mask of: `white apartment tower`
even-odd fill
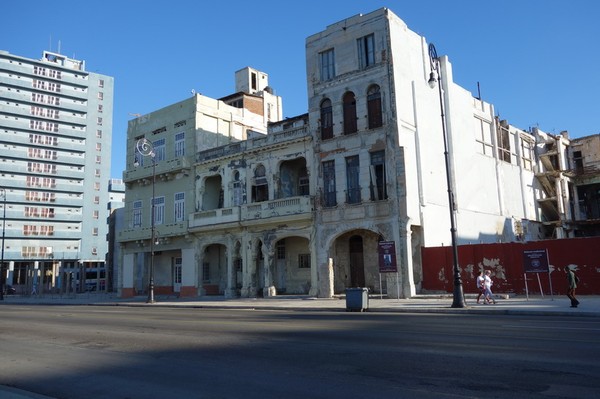
[[[107,205],[109,201],[108,186],[110,169],[114,81],[112,77],[86,71],[84,61],[72,59],[60,54],[45,51],[41,59],[31,59],[0,51],[0,199],[4,214],[5,234],[3,242],[4,280],[24,292],[55,292],[85,288],[84,274],[99,273],[104,266],[107,250]]]

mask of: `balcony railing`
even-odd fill
[[[284,217],[311,215],[313,208],[313,202],[312,197],[306,196],[294,197],[243,205],[241,211],[241,217],[242,221],[246,221]]]
[[[204,228],[231,223],[238,223],[243,225],[250,223],[255,224],[263,220],[271,222],[277,218],[298,220],[299,219],[309,219],[312,217],[313,205],[313,198],[308,196],[300,196],[248,204],[234,207],[209,210],[197,212],[190,215],[189,220],[189,229],[191,230]]]
[[[190,163],[186,157],[160,161],[156,162],[155,172],[157,177],[164,175],[175,175],[179,173],[189,172],[190,168]],[[150,159],[146,159],[144,165],[125,171],[123,180],[126,184],[136,180],[151,178],[152,176],[152,162]]]
[[[240,220],[240,207],[233,207],[231,208],[224,208],[202,211],[191,214],[189,220],[189,228],[191,229],[228,223],[237,222]]]

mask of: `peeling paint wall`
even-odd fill
[[[566,295],[566,286],[565,267],[572,266],[580,279],[576,293],[583,295],[600,295],[600,259],[596,251],[600,244],[600,237],[591,237],[520,243],[463,245],[458,247],[460,269],[465,293],[477,293],[476,278],[480,270],[491,270],[494,283],[493,288],[494,293],[503,293],[526,294],[525,279],[530,294],[540,294],[540,284],[538,284],[538,276],[534,273],[527,273],[524,277],[523,251],[547,249],[548,255],[550,281],[547,273],[539,273],[539,280],[544,296],[551,293],[550,284],[555,295]],[[453,291],[453,272],[451,247],[422,248],[423,268],[423,292],[444,292],[449,293]]]

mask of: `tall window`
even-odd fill
[[[286,253],[285,238],[280,240],[279,240],[276,245],[276,255],[277,259],[281,260],[286,259]]]
[[[533,151],[534,143],[525,137],[521,136],[521,144],[522,162],[523,168],[528,170],[532,170]]]
[[[255,170],[254,175],[254,184],[252,190],[253,202],[257,202],[268,201],[268,186],[265,167],[262,165],[258,165]]]
[[[233,175],[233,204],[234,206],[238,206],[242,205],[243,201],[243,196],[242,185],[240,181],[240,176],[239,171],[235,171]]]
[[[157,162],[162,161],[166,159],[165,140],[165,138],[154,141],[153,145],[155,156],[155,161]]]
[[[356,103],[355,96],[353,92],[346,92],[343,97],[343,111],[344,127],[343,125],[345,135],[355,133],[357,130],[357,122]]]
[[[497,125],[497,133],[498,155],[499,159],[505,162],[513,164],[517,164],[517,156],[514,150],[515,145],[511,146],[511,142],[515,143],[516,136],[514,131],[512,132],[509,130],[508,125],[504,121],[500,121]]]
[[[364,69],[374,64],[375,62],[375,53],[374,36],[375,35],[371,34],[358,39],[357,40],[358,51],[359,59],[359,68]]]
[[[183,192],[179,192],[174,194],[174,216],[175,222],[180,222],[184,220],[185,208],[185,193]]]
[[[322,162],[323,171],[324,189],[324,195],[323,202],[325,207],[332,207],[337,205],[336,196],[335,164],[333,160],[329,161]]]
[[[180,157],[185,156],[185,134],[184,132],[180,132],[175,135],[175,157]]]
[[[371,155],[370,178],[370,188],[371,200],[375,201],[382,200],[387,198],[386,185],[385,158],[385,151],[378,151],[370,154]]]
[[[133,204],[132,223],[132,227],[142,227],[142,201],[134,201]]]
[[[322,81],[326,81],[331,79],[335,77],[335,69],[334,65],[335,63],[334,52],[333,48],[328,50],[320,53],[321,80]]]
[[[479,145],[480,152],[485,155],[493,156],[492,136],[491,127],[490,123],[476,117],[475,120],[475,139]]]
[[[582,174],[584,170],[584,159],[582,151],[573,151],[573,164],[575,170],[577,174]],[[522,137],[522,148],[525,149],[526,142],[529,149],[533,145],[528,141]],[[526,165],[525,156],[526,153],[523,149],[523,153],[524,165]],[[529,159],[529,166],[531,163],[531,159]],[[528,155],[532,155],[529,151]]]
[[[346,199],[347,203],[351,204],[360,203],[361,201],[361,197],[359,181],[359,157],[357,156],[346,157],[346,166],[347,188]]]
[[[159,225],[164,223],[165,201],[165,197],[158,197],[154,198],[154,223],[155,225]]]
[[[173,279],[173,283],[176,284],[181,284],[182,282],[182,258],[180,257],[176,257],[174,258]]]
[[[498,151],[498,155],[499,159],[504,161],[510,163],[510,142],[509,137],[510,137],[508,128],[505,127],[498,123],[497,133]]]
[[[320,108],[321,112],[321,139],[324,140],[333,138],[333,127],[332,104],[329,99],[326,99],[321,102]]]
[[[309,195],[309,181],[308,172],[306,167],[302,167],[299,172],[298,181],[298,195]]]
[[[382,126],[383,122],[382,113],[382,107],[380,87],[377,85],[372,85],[369,89],[367,93],[368,125],[369,129],[377,128]]]

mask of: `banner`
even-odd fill
[[[378,243],[379,245],[379,273],[386,273],[397,272],[397,267],[395,245],[395,241],[382,241]]]
[[[549,272],[548,257],[546,249],[541,249],[539,250],[529,250],[523,251],[523,264],[525,273],[545,273]]]

